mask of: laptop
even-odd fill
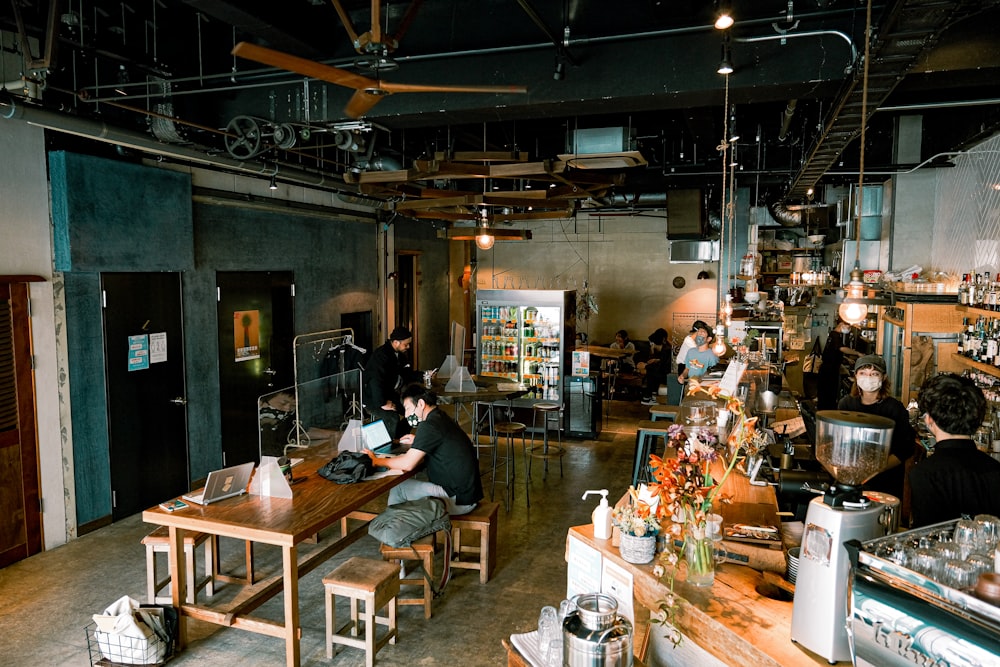
[[[249,462],[213,471],[209,473],[204,489],[198,493],[183,495],[183,499],[197,504],[206,505],[245,493],[255,466],[254,462]]]
[[[364,447],[372,451],[377,454],[384,455],[391,453],[398,443],[394,442],[387,429],[383,420],[378,420],[361,425],[361,434]]]

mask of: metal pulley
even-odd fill
[[[281,149],[291,149],[297,142],[297,133],[293,126],[288,123],[277,124],[267,120],[244,115],[234,117],[227,125],[225,140],[226,149],[233,158],[240,159],[249,159],[261,153],[267,147],[263,141],[268,138],[277,147]]]

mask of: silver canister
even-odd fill
[[[632,625],[627,619],[617,614],[617,600],[607,595],[594,593],[577,595],[573,600],[577,609],[567,615],[563,624],[563,666],[568,667],[633,667],[632,641]]]

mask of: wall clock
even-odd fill
[[[680,289],[684,287],[686,283],[685,278],[678,276],[673,279],[672,283],[675,288]]]

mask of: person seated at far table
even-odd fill
[[[402,394],[402,404],[407,423],[416,429],[415,433],[402,436],[399,443],[411,446],[406,453],[393,457],[380,457],[370,450],[364,450],[375,466],[405,471],[412,470],[425,462],[428,482],[412,478],[404,481],[390,490],[387,505],[428,497],[435,497],[445,500],[450,515],[462,515],[472,511],[484,496],[475,448],[469,437],[453,419],[438,407],[436,394],[419,383],[406,386]]]
[[[637,366],[637,370],[645,373],[645,378],[641,404],[646,405],[655,405],[658,392],[660,385],[664,383],[670,370],[672,362],[672,350],[668,333],[664,328],[657,328],[648,338],[650,345],[650,357],[644,362],[640,362]]]
[[[719,363],[719,358],[712,349],[715,337],[711,329],[706,325],[697,327],[694,333],[695,347],[688,351],[684,359],[683,369],[678,375],[678,383],[682,385],[687,383],[688,379],[698,379],[705,375],[714,366]]]
[[[621,357],[618,362],[621,371],[626,372],[634,372],[636,367],[634,357],[636,350],[635,344],[630,340],[626,330],[622,329],[616,332],[615,337],[615,341],[609,345],[610,349],[621,350],[629,353],[625,356]]]
[[[1000,517],[1000,462],[977,448],[972,436],[981,425],[986,412],[986,400],[982,392],[971,379],[948,373],[928,378],[919,391],[917,401],[924,423],[936,441],[933,454],[917,463],[909,472],[912,523],[914,528],[959,518],[964,515],[989,514]]]
[[[909,420],[909,413],[900,401],[889,395],[885,381],[886,363],[880,355],[865,355],[858,358],[854,365],[855,375],[850,394],[840,399],[837,409],[867,413],[891,419],[894,424],[887,467],[863,485],[865,489],[887,493],[902,500],[905,474],[904,462],[912,456],[915,448],[915,434]]]

